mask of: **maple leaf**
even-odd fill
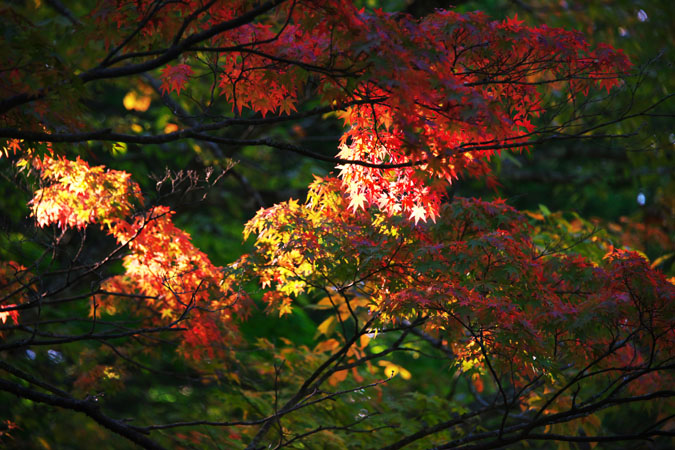
[[[516,28],[521,26],[524,22],[524,20],[519,20],[518,18],[518,14],[516,13],[513,18],[507,18],[504,22],[506,26]]]
[[[21,145],[20,145],[23,140],[17,139],[8,139],[6,146],[3,146],[0,151],[0,157],[4,156],[8,158],[9,157],[9,153],[11,150],[15,156],[17,151],[21,152]]]
[[[287,96],[281,100],[281,102],[279,106],[280,112],[282,112],[286,114],[290,114],[292,112],[297,111],[297,108],[295,104],[295,100],[293,97]]]
[[[172,309],[167,307],[168,308],[164,308],[160,311],[162,320],[163,319],[166,318],[171,319],[173,315],[173,313]]]
[[[412,210],[409,219],[415,219],[415,225],[418,225],[417,224],[420,219],[424,222],[426,222],[426,210],[422,207],[418,205],[417,205],[412,208]]]
[[[163,94],[167,94],[175,90],[179,96],[182,89],[183,89],[189,78],[193,73],[192,68],[186,64],[180,64],[175,66],[167,65],[162,71],[162,83],[160,87]]]
[[[282,317],[283,315],[292,313],[292,300],[287,297],[282,300],[282,302],[279,306],[279,317]]]
[[[357,192],[359,193],[351,194],[350,199],[350,204],[349,206],[354,212],[361,208],[365,208],[364,206],[365,200],[366,202],[366,197],[363,192]]]

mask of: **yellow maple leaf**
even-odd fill
[[[162,319],[166,318],[171,319],[173,316],[173,311],[172,309],[167,307],[168,308],[163,308],[161,311],[160,310]]]

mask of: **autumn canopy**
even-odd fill
[[[502,162],[561,147],[625,137],[611,127],[632,119],[656,117],[669,97],[635,113],[632,102],[617,120],[601,110],[630,88],[635,67],[621,49],[587,40],[582,32],[527,23],[516,14],[498,21],[481,12],[438,9],[422,17],[381,9],[350,1],[91,0],[64,5],[57,1],[1,5],[5,30],[0,45],[0,162],[3,175],[3,227],[0,239],[0,402],[10,407],[1,412],[0,443],[19,448],[101,445],[153,448],[494,448],[512,445],[539,447],[645,442],[664,449],[673,441],[674,279],[662,263],[673,255],[654,261],[615,224],[547,209],[519,210],[498,195]],[[664,249],[671,243],[668,226],[649,225]],[[481,199],[461,186],[487,186]]]

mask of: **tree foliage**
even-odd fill
[[[581,32],[527,24],[516,15],[495,21],[483,13],[440,9],[423,17],[365,9],[350,1],[252,0],[122,1],[2,5],[6,18],[0,69],[0,134],[8,213],[0,243],[0,391],[8,409],[0,439],[16,447],[80,442],[151,448],[403,448],[493,448],[516,444],[546,447],[638,441],[666,447],[672,439],[675,280],[659,270],[621,228],[602,229],[576,214],[517,210],[504,200],[456,196],[457,182],[474,179],[499,187],[498,163],[511,154],[625,137],[624,122],[659,115],[670,96],[628,107],[618,119],[597,113],[616,93],[630,89],[633,66],[624,52],[601,42],[591,46]],[[317,172],[303,203],[276,191],[302,171]],[[69,436],[61,429],[69,419],[45,424],[45,405],[89,418]],[[243,228],[244,248],[226,237],[255,205],[262,206]],[[246,166],[267,167],[267,180],[249,180]],[[330,163],[337,174],[327,173],[310,161]],[[269,207],[257,187],[264,186],[275,205]],[[311,141],[308,131],[329,137]]]

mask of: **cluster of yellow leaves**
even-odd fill
[[[131,180],[130,174],[122,171],[110,170],[102,166],[91,167],[78,157],[74,162],[63,158],[53,158],[46,156],[38,163],[42,180],[53,183],[36,191],[31,202],[32,209],[31,213],[42,227],[55,223],[62,228],[74,228],[81,229],[92,223],[96,223],[109,227],[119,219],[129,216],[133,210],[133,200],[143,203],[139,186]]]
[[[312,291],[314,286],[311,280],[324,277],[338,266],[350,272],[360,265],[358,251],[344,244],[358,238],[366,223],[373,229],[379,229],[385,226],[377,212],[374,222],[370,211],[356,210],[351,214],[347,214],[349,199],[342,191],[339,180],[332,178],[317,178],[310,188],[306,202],[302,204],[293,199],[259,211],[246,225],[243,237],[256,236],[255,253],[244,257],[230,267],[234,269],[245,267],[252,271],[264,289],[273,288],[264,298],[270,307],[279,308],[280,314],[290,312],[289,297]],[[380,230],[382,235],[390,235],[389,230]],[[343,304],[344,314],[348,312]]]
[[[245,240],[252,234],[257,235],[256,246],[262,253],[267,254],[270,260],[276,261],[274,266],[260,267],[257,273],[263,288],[270,287],[273,281],[276,285],[276,292],[286,295],[299,295],[308,288],[304,278],[314,273],[316,268],[315,260],[321,256],[315,252],[320,251],[318,234],[325,230],[325,224],[320,214],[306,214],[306,208],[299,204],[297,200],[292,199],[267,209],[261,209],[252,220],[247,223],[244,232]],[[311,230],[316,230],[316,235],[309,237],[308,241],[317,243],[316,248],[308,249],[302,245],[306,240],[294,235],[291,230],[290,225],[299,221],[307,225],[302,229]],[[277,294],[265,298],[266,302],[272,306],[284,301]],[[285,227],[277,225],[284,223],[290,226]],[[285,310],[280,310],[282,316]]]

